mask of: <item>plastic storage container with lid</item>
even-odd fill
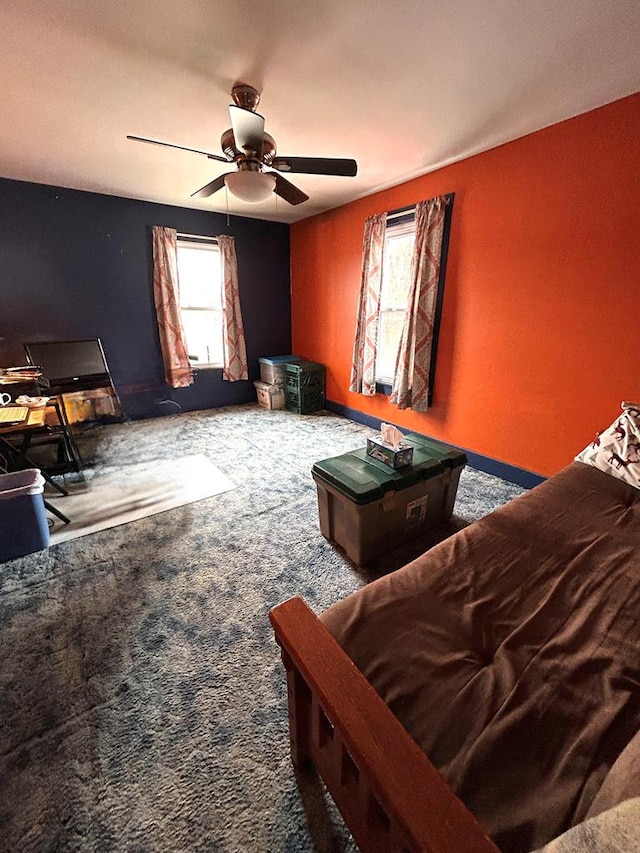
[[[455,501],[460,475],[467,461],[466,455],[457,448],[413,434],[407,434],[403,440],[414,448],[412,465],[399,469],[393,469],[367,455],[365,448],[317,462],[311,470],[317,487],[320,528],[324,536],[338,545],[356,565],[360,565],[450,519]]]
[[[285,365],[288,363],[294,363],[302,361],[302,357],[291,354],[287,355],[266,357],[261,357],[258,359],[260,368],[260,377],[261,381],[267,384],[273,384],[283,386],[285,381]]]

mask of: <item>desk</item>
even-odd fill
[[[39,468],[46,482],[64,496],[68,495],[67,489],[54,481],[50,475],[31,460],[27,454],[36,430],[47,429],[46,419],[47,409],[54,409],[60,426],[52,428],[57,430],[64,443],[67,452],[73,460],[78,472],[80,468],[80,457],[75,455],[77,450],[76,446],[61,408],[57,401],[49,402],[48,404],[30,409],[27,420],[18,424],[8,425],[0,427],[0,449],[4,449],[9,461],[19,468]],[[45,500],[45,507],[66,523],[69,523],[69,519]],[[22,440],[19,446],[13,445],[9,439],[13,436],[21,436]]]
[[[51,398],[46,408],[52,407],[55,410],[58,426],[51,429],[58,429],[64,443],[67,459],[75,472],[79,473],[82,466],[82,461],[79,449],[75,440],[72,428],[67,413],[62,395],[58,395]]]
[[[123,420],[122,405],[108,369],[101,373],[77,376],[66,379],[50,379],[42,375],[32,378],[24,379],[15,374],[3,374],[0,368],[0,391],[9,393],[14,400],[20,396],[47,396],[58,401],[67,427],[72,423],[89,420],[93,421],[114,420],[119,422]],[[82,401],[91,413],[87,416],[78,405],[78,399],[86,394],[87,399]],[[74,453],[78,455],[76,446]]]
[[[43,434],[54,438],[58,436],[62,441],[65,452],[64,469],[56,470],[55,473],[62,473],[70,467],[79,474],[82,466],[82,459],[67,414],[62,396],[49,397],[47,405],[30,408],[28,420],[14,425],[2,427],[2,434],[23,433],[22,451],[27,452],[33,439],[38,437],[38,429]],[[47,410],[54,410],[57,423],[53,424],[47,422]],[[12,396],[17,397],[14,389]]]

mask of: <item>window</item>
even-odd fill
[[[411,408],[415,411],[427,411],[432,402],[440,321],[442,313],[445,271],[454,193],[418,202],[413,208],[374,214],[365,219],[361,277],[349,386],[349,391],[369,396],[379,393],[389,394],[391,403],[402,409]],[[406,340],[402,337],[406,327]]]
[[[390,386],[393,382],[397,355],[401,338],[410,284],[411,262],[415,239],[415,224],[413,214],[408,218],[404,217],[401,221],[387,225],[384,246],[376,364],[376,382]]]
[[[207,238],[198,239],[177,237],[177,264],[181,313],[190,364],[199,367],[223,367],[222,287],[221,256],[217,243]]]

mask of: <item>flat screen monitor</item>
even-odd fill
[[[92,340],[36,342],[23,344],[29,363],[38,366],[42,369],[43,376],[53,384],[76,380],[81,377],[93,376],[108,373],[101,343],[99,339]]]

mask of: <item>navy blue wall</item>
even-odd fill
[[[174,400],[185,410],[214,407],[256,399],[252,380],[259,375],[257,357],[291,352],[289,225],[231,216],[229,226],[225,215],[22,182],[0,179],[0,338],[0,365],[23,361],[22,341],[65,340],[100,337],[127,417],[146,417],[174,413],[175,407],[162,401]],[[170,226],[181,232],[211,236],[229,234],[235,237],[241,302],[250,372],[249,382],[223,382],[220,370],[201,370],[190,388],[173,390],[165,383],[153,303],[151,233],[152,225]]]

